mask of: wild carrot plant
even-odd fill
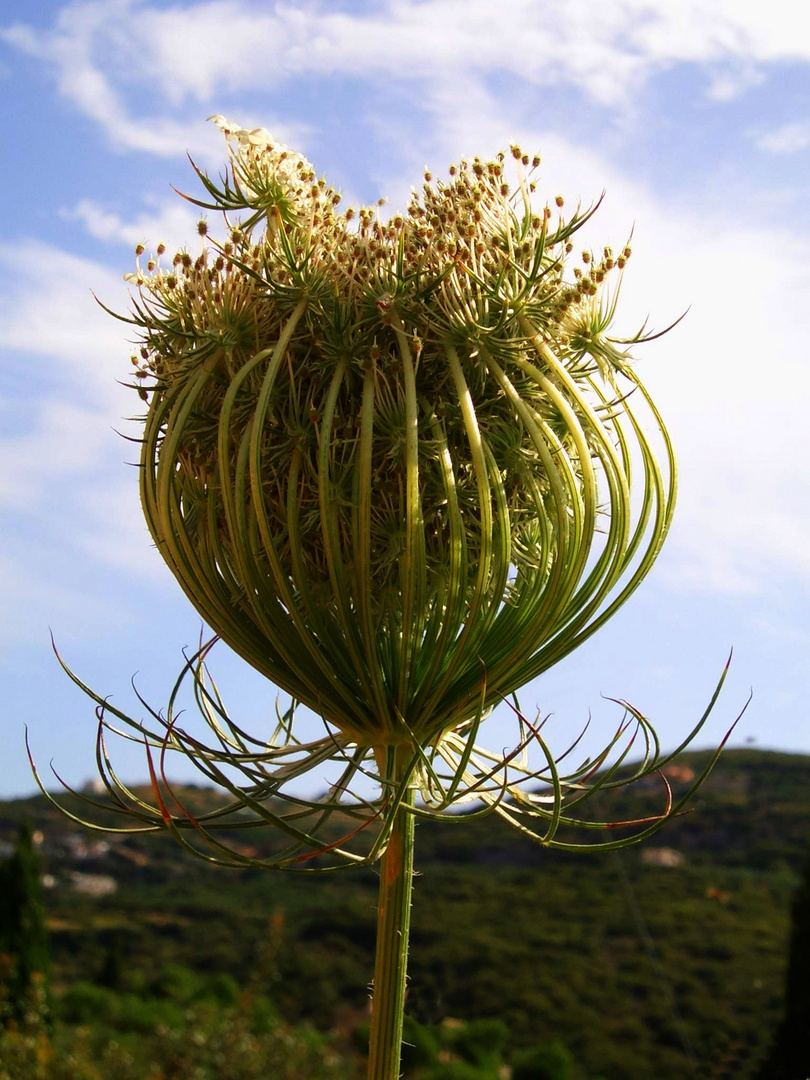
[[[416,821],[493,812],[549,848],[613,849],[650,835],[692,795],[616,832],[584,811],[594,794],[657,771],[698,733],[715,701],[673,754],[662,755],[655,732],[642,713],[623,701],[624,718],[603,752],[573,766],[574,744],[554,755],[541,725],[523,715],[512,695],[595,633],[633,593],[653,565],[672,521],[677,469],[668,432],[627,351],[653,335],[618,340],[612,327],[629,248],[576,252],[577,232],[596,209],[567,211],[561,196],[539,205],[534,192],[539,162],[515,146],[491,159],[462,160],[441,180],[428,173],[405,211],[384,217],[378,207],[339,211],[339,196],[305,159],[260,130],[248,131],[214,116],[226,138],[229,164],[218,181],[196,169],[205,194],[191,201],[218,218],[199,220],[200,252],[139,251],[129,322],[140,336],[131,382],[145,405],[140,475],[142,505],[154,543],[212,632],[292,699],[271,738],[245,731],[228,713],[205,668],[210,642],[189,659],[164,711],[133,719],[81,684],[98,705],[100,769],[113,806],[147,829],[168,829],[186,849],[225,866],[259,865],[300,872],[379,862],[380,888],[369,1078],[391,1080],[399,1075]],[[117,723],[145,742],[156,801],[149,805],[117,779],[107,754],[104,731]],[[180,752],[227,795],[218,811],[195,817],[165,779],[167,753]],[[240,827],[272,826],[286,839],[272,860],[246,856],[219,838],[238,810]],[[476,741],[483,721],[502,702],[512,709],[516,731],[513,749],[496,755]],[[178,694],[189,681],[213,739],[200,740],[178,716]],[[292,792],[308,774],[320,776],[329,762],[336,771],[331,789],[318,800]],[[300,703],[323,718],[323,736],[301,742],[293,718]],[[643,751],[631,770],[624,768],[633,745]]]

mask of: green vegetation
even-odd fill
[[[419,825],[412,959],[407,1004],[405,1075],[416,1080],[487,1080],[507,1063],[515,1080],[753,1079],[783,1017],[791,912],[802,910],[799,887],[810,822],[810,758],[735,749],[725,753],[692,812],[672,822],[655,842],[610,856],[566,856],[523,841],[496,821]],[[55,1017],[52,1036],[38,1026],[36,1007],[4,1039],[0,1053],[0,1080],[73,1077],[83,1080],[231,1077],[360,1077],[368,1012],[367,986],[373,967],[376,879],[369,870],[318,879],[248,870],[215,872],[178,852],[169,837],[107,837],[79,831],[40,798],[0,804],[0,839],[11,844],[23,819],[45,835],[39,855],[54,884],[44,892],[51,943]],[[660,791],[652,785],[620,794],[604,813],[637,816],[660,802]],[[190,806],[204,808],[213,796],[200,788],[182,790]],[[118,885],[103,896],[79,891],[105,879]],[[684,755],[678,763],[699,770],[702,755]],[[259,854],[272,837],[248,833]],[[669,776],[676,794],[689,772]],[[216,1066],[217,1053],[227,1056],[232,1073]],[[36,1054],[47,1057],[47,1071],[36,1073]],[[22,1044],[34,1064],[19,1065]]]
[[[16,846],[12,855],[0,868],[0,982],[7,987],[6,999],[0,1012],[0,1024],[22,1020],[29,997],[44,986],[49,964],[48,942],[41,896],[39,859],[35,851],[31,827],[24,821],[19,828]]]
[[[266,999],[252,999],[225,1006],[215,1000],[204,999],[190,1003],[157,998],[149,1000],[130,994],[122,995],[85,983],[74,984],[65,994],[61,1004],[62,1020],[51,1037],[34,1006],[22,1022],[0,1036],[0,1080],[217,1080],[332,1080],[356,1080],[358,1073],[351,1058],[336,1053],[329,1038],[305,1026],[292,1027],[278,1020]]]
[[[804,863],[802,879],[794,898],[791,915],[791,926],[786,977],[783,1020],[776,1033],[772,1047],[760,1074],[760,1080],[787,1080],[794,1076],[810,1076],[810,851]]]

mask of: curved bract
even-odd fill
[[[541,718],[531,721],[513,704],[517,733],[514,747],[497,755],[476,744],[487,688],[480,687],[479,706],[469,718],[427,748],[417,743],[384,748],[359,745],[337,730],[305,743],[296,736],[296,702],[278,713],[269,732],[249,734],[232,719],[206,668],[213,640],[188,659],[172,690],[165,711],[156,711],[138,694],[148,719],[138,721],[94,692],[62,663],[68,675],[95,703],[98,722],[97,765],[108,798],[97,799],[65,787],[82,803],[108,818],[110,811],[138,824],[96,825],[58,804],[60,810],[86,826],[108,832],[154,832],[168,829],[185,850],[209,863],[307,872],[375,862],[386,849],[399,814],[458,823],[494,812],[524,834],[555,850],[605,850],[625,847],[646,838],[685,806],[713,767],[730,732],[689,789],[674,802],[664,774],[665,767],[697,736],[709,716],[725,680],[727,664],[703,715],[677,748],[664,755],[650,721],[628,703],[619,700],[625,715],[603,750],[575,765],[571,759],[582,735],[555,756],[546,739]],[[607,822],[591,815],[588,804],[598,795],[658,774],[665,797],[662,812],[641,819]],[[179,752],[207,782],[228,795],[222,804],[206,813],[192,812],[166,774],[167,756]],[[110,734],[145,745],[151,781],[151,801],[118,778],[106,744]],[[272,853],[259,857],[234,840],[234,836],[270,826],[277,836]],[[327,792],[309,798],[293,790],[296,784],[320,782],[326,770],[334,777]],[[190,687],[203,729],[201,736],[188,721],[182,692]],[[31,761],[34,774],[44,794],[50,798]],[[369,778],[379,790],[366,796]],[[575,839],[575,831],[585,830],[585,839]],[[609,838],[588,837],[608,831]]]
[[[383,221],[370,209],[338,215],[335,195],[303,159],[276,145],[265,132],[244,132],[217,118],[229,138],[230,171],[219,186],[202,176],[212,208],[243,215],[222,245],[208,241],[199,258],[179,253],[171,270],[134,275],[141,289],[134,314],[143,338],[139,388],[149,402],[142,456],[142,502],[157,547],[207,624],[254,667],[359,745],[434,744],[481,708],[488,709],[575,648],[627,598],[649,569],[670,525],[675,487],[675,465],[667,432],[623,351],[609,337],[618,288],[608,289],[611,271],[621,270],[630,252],[591,257],[567,279],[564,266],[585,215],[531,206],[531,163],[514,147],[515,195],[510,194],[504,157],[454,166],[447,182],[427,183],[405,213]]]

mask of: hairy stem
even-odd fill
[[[380,878],[368,1080],[398,1080],[399,1076],[407,971],[407,963],[413,871],[414,831],[414,816],[408,809],[413,803],[414,793],[409,789],[397,814],[388,846],[380,862]],[[397,764],[398,780],[403,765]]]

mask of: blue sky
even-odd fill
[[[385,197],[400,207],[428,163],[436,173],[462,155],[489,154],[513,141],[542,153],[541,198],[605,199],[584,241],[619,246],[634,229],[620,322],[630,333],[648,316],[660,328],[690,309],[674,332],[640,351],[638,369],[674,434],[681,470],[680,504],[668,545],[643,587],[607,628],[522,695],[524,707],[553,713],[560,747],[592,711],[595,727],[607,735],[619,717],[602,695],[628,698],[653,720],[670,747],[699,715],[733,645],[732,672],[703,745],[718,741],[754,686],[754,699],[734,737],[760,746],[810,752],[808,717],[810,554],[810,362],[807,327],[810,262],[810,10],[779,0],[763,5],[741,0],[422,0],[170,3],[106,0],[65,4],[37,0],[0,19],[0,76],[4,114],[4,223],[0,244],[0,604],[0,797],[33,789],[22,740],[26,723],[38,761],[79,785],[93,774],[93,709],[61,672],[50,650],[49,626],[65,659],[87,682],[122,705],[131,705],[130,676],[157,705],[165,699],[182,652],[199,637],[199,620],[151,547],[139,510],[133,448],[117,435],[139,403],[123,388],[130,352],[125,328],[100,311],[90,292],[122,311],[136,244],[194,245],[196,215],[170,189],[195,190],[186,152],[212,171],[224,164],[223,137],[205,118],[219,112],[247,127],[264,126],[315,163],[351,204]],[[260,729],[273,708],[274,691],[221,648],[213,665],[243,726]],[[125,779],[145,775],[138,747],[122,746],[116,760]]]

